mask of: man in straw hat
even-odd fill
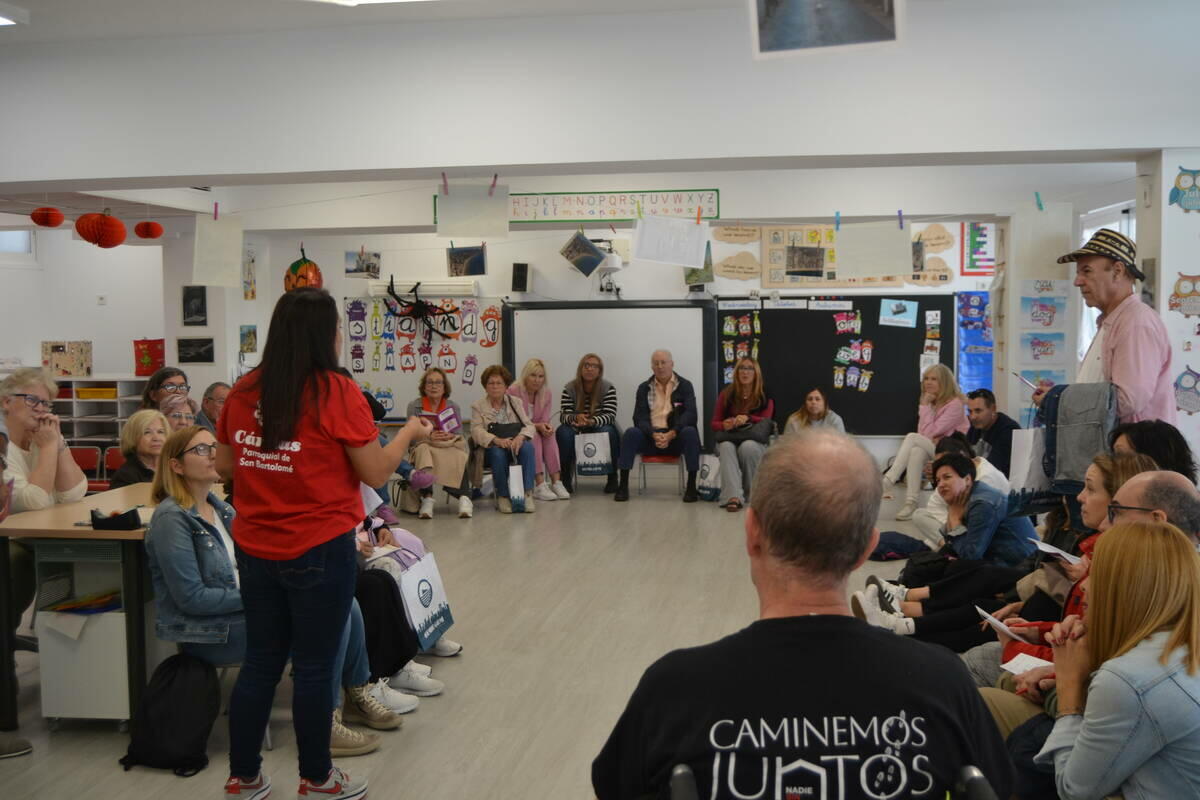
[[[1133,283],[1146,277],[1136,265],[1135,244],[1131,239],[1110,229],[1101,229],[1082,247],[1059,258],[1058,263],[1076,262],[1075,284],[1086,304],[1101,311],[1097,333],[1079,368],[1077,381],[1081,383],[1111,382],[1117,389],[1117,413],[1121,423],[1158,419],[1175,424],[1176,410],[1169,375],[1171,357],[1167,331],[1156,311],[1142,301]],[[1033,402],[1040,406],[1045,391],[1041,389],[1033,395]]]

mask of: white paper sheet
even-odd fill
[[[46,616],[46,627],[68,637],[73,640],[78,640],[89,618],[89,615],[60,612],[50,612],[44,611],[39,613]]]
[[[837,241],[837,279],[842,280],[853,278],[877,278],[912,275],[912,250],[911,231],[900,228],[896,220],[886,222],[841,224]]]
[[[1054,546],[1034,537],[1027,537],[1036,544],[1038,550],[1046,553],[1061,559],[1072,565],[1080,563],[1082,559],[1072,555]]]
[[[198,214],[196,218],[193,257],[193,284],[207,286],[242,287],[243,232],[241,222],[234,217],[224,217],[214,220],[211,214]]]
[[[1024,653],[1020,653],[1008,662],[1000,665],[1002,669],[1015,675],[1019,675],[1032,669],[1049,666],[1053,666],[1053,662],[1049,661]]]
[[[698,269],[703,267],[709,231],[708,222],[696,223],[695,219],[684,219],[655,216],[649,216],[637,221],[635,232],[633,259],[675,266],[684,266]]]
[[[1001,621],[979,607],[975,606],[976,610],[984,620],[986,620],[991,627],[998,632],[1003,633],[1013,638],[1022,640],[1024,639],[1016,634]]]
[[[373,513],[376,508],[383,504],[383,500],[375,489],[360,481],[360,495],[363,501],[365,515],[369,515]]]
[[[480,239],[484,240],[507,238],[509,231],[509,191],[507,186],[498,185],[489,197],[489,185],[456,184],[449,187],[449,194],[439,194],[437,200],[437,236],[445,238]]]

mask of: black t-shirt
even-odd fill
[[[893,798],[944,799],[962,765],[979,767],[1002,799],[1010,795],[1011,765],[1000,733],[959,658],[948,650],[872,627],[849,616],[811,616],[757,621],[744,630],[708,645],[671,652],[647,669],[591,771],[598,799],[667,798],[671,770],[680,763],[692,766],[701,799],[760,798],[764,800],[889,800]]]
[[[1012,441],[1012,432],[1021,428],[1019,424],[1003,413],[999,413],[993,425],[985,432],[973,427],[968,431],[967,438],[977,455],[986,459],[1007,477],[1010,477]]]
[[[142,482],[150,483],[154,481],[155,471],[145,466],[135,455],[133,458],[127,457],[123,465],[110,476],[109,481],[110,488],[114,489]]]

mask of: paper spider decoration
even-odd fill
[[[394,302],[384,299],[389,312],[397,318],[404,317],[413,319],[419,329],[423,326],[423,341],[426,346],[430,345],[434,333],[443,338],[452,338],[451,334],[438,327],[438,318],[458,314],[459,310],[457,306],[444,306],[429,302],[420,298],[419,293],[420,282],[416,283],[405,295],[398,294],[395,289],[394,276],[389,279],[388,294]],[[410,300],[407,295],[412,295]]]

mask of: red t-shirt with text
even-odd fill
[[[306,396],[292,439],[267,452],[261,446],[262,429],[258,417],[259,373],[255,372],[239,381],[228,396],[217,426],[217,440],[233,449],[234,460],[233,475],[236,510],[232,535],[237,544],[250,555],[271,560],[290,560],[354,528],[364,518],[359,479],[344,449],[364,447],[379,436],[368,406],[359,388],[348,377],[328,372],[322,381],[318,375]]]

